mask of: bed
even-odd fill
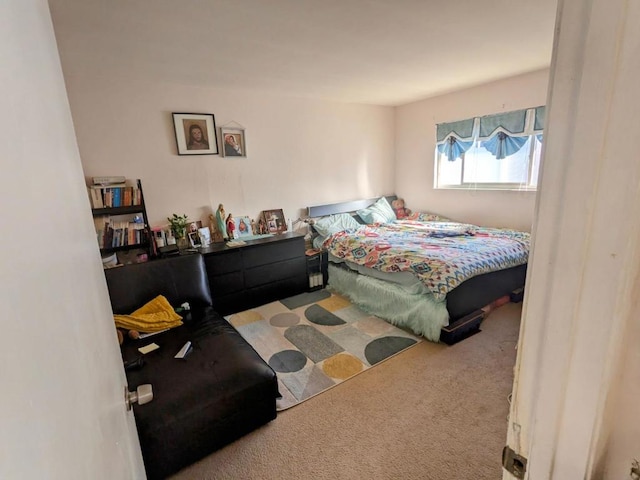
[[[431,341],[438,341],[446,336],[446,343],[453,343],[477,331],[484,315],[482,308],[523,288],[525,280],[530,238],[528,233],[513,230],[489,228],[456,222],[431,213],[419,212],[398,220],[390,205],[396,196],[387,197],[308,207],[308,216],[314,220],[314,246],[327,250],[329,261],[329,288],[345,296],[362,309],[399,326],[407,328]]]

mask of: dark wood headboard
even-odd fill
[[[354,212],[360,209],[366,208],[375,203],[380,197],[376,197],[374,198],[364,199],[338,203],[313,206],[307,207],[307,216],[314,218],[340,213],[349,213]],[[389,204],[398,197],[394,194],[392,195],[384,195]]]

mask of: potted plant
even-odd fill
[[[173,214],[172,217],[166,217],[169,222],[171,230],[179,248],[183,248],[189,245],[187,240],[186,242],[186,230],[188,222],[188,218],[186,214],[180,215]]]

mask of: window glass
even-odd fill
[[[466,152],[464,166],[463,183],[527,183],[531,139],[529,139],[525,145],[517,152],[502,159],[498,159],[491,153],[481,146],[480,142],[476,142],[472,148]]]
[[[462,159],[456,159],[456,161],[448,161],[445,155],[437,154],[439,158],[439,173],[438,177],[439,181],[439,185],[458,185],[461,183],[462,173]]]
[[[498,159],[477,141],[461,158],[451,161],[443,154],[439,154],[436,148],[436,188],[463,188],[486,189],[536,189],[541,150],[541,143],[533,137],[529,137],[524,146],[517,152],[502,159]]]

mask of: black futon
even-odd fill
[[[154,342],[161,348],[143,356],[144,364],[139,370],[127,370],[128,389],[133,392],[140,384],[152,384],[154,398],[150,404],[134,406],[134,413],[147,475],[149,479],[164,478],[276,417],[277,380],[274,372],[236,330],[212,309],[210,292],[202,255],[190,254],[105,270],[113,313],[130,313],[162,293],[175,308],[187,301],[192,309],[184,316],[184,325],[140,340],[127,340],[121,348],[124,362],[136,360],[140,355],[138,348]],[[173,358],[188,340],[192,343],[192,351],[183,359]]]

